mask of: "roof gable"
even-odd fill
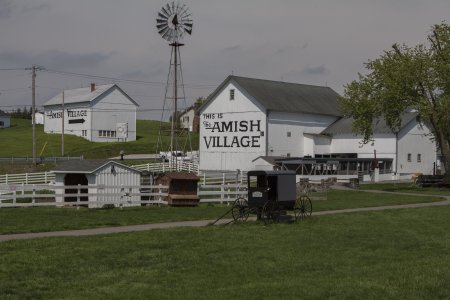
[[[339,109],[337,100],[339,96],[335,91],[328,87],[299,84],[235,76],[228,76],[225,80],[208,98],[201,110],[208,106],[209,103],[215,99],[218,94],[222,91],[225,86],[232,82],[244,90],[257,101],[267,110],[285,112],[310,113],[337,116],[342,116]]]
[[[116,89],[122,93],[127,99],[135,105],[139,106],[136,102],[121,89],[118,85],[114,84],[110,84],[106,85],[102,85],[96,86],[96,90],[92,92],[90,87],[67,90],[64,91],[64,104],[79,103],[90,103],[102,96],[106,94],[111,92]],[[43,106],[58,105],[62,105],[62,93],[60,93],[55,96],[49,100],[44,103]]]
[[[65,161],[59,162],[53,171],[55,173],[74,173],[89,174],[94,173],[100,169],[108,165],[115,165],[120,166],[134,172],[141,173],[141,171],[122,164],[114,161],[106,160],[69,160]]]

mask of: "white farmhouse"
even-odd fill
[[[62,92],[43,104],[45,117],[44,128],[45,133],[57,133],[61,134],[63,129],[65,134],[70,134],[82,137],[90,141],[102,142],[132,141],[136,140],[136,116],[138,104],[119,87],[115,84],[102,85],[98,86],[92,83],[90,88],[82,88],[64,91],[64,96]]]
[[[229,76],[209,97],[200,110],[200,168],[204,170],[243,170],[281,168],[295,169],[298,174],[310,175],[343,174],[350,178],[367,176],[375,169],[381,173],[382,179],[391,179],[416,173],[433,174],[436,162],[436,145],[430,138],[430,131],[426,125],[421,123],[416,113],[405,113],[399,133],[393,133],[383,121],[374,124],[374,142],[366,145],[360,145],[362,137],[352,133],[351,127],[352,119],[342,118],[337,101],[339,95],[329,87],[315,86],[232,76]]]

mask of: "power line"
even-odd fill
[[[30,70],[27,68],[0,68],[0,71],[9,71],[24,70]]]
[[[167,84],[164,82],[149,81],[137,80],[127,79],[123,78],[103,76],[99,75],[95,75],[79,73],[55,70],[51,69],[43,69],[42,71],[52,74],[67,76],[71,76],[84,78],[97,79],[109,81],[120,82],[132,84],[153,85],[164,86]],[[203,85],[197,84],[193,85],[185,84],[184,86],[189,88],[196,89],[208,89],[218,86],[216,85]]]

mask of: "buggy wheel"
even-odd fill
[[[266,225],[269,224],[273,223],[278,222],[280,213],[279,214],[277,203],[274,201],[267,201],[264,205],[262,209],[261,215],[261,219],[263,220]]]
[[[301,195],[296,201],[294,207],[294,212],[295,220],[302,219],[307,218],[305,217],[311,216],[312,212],[312,203],[310,199],[307,195]]]
[[[233,219],[236,222],[241,221],[246,221],[249,215],[248,202],[245,198],[237,198],[234,203],[231,212]]]

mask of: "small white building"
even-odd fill
[[[38,124],[43,125],[44,123],[44,113],[40,112],[36,112],[35,115],[35,124]]]
[[[136,140],[136,117],[138,104],[119,87],[115,84],[97,86],[91,83],[91,87],[64,91],[64,100],[62,92],[43,104],[45,117],[44,124],[44,133],[62,133],[64,122],[64,134],[70,134],[82,137],[90,141],[99,142],[107,142],[132,141]]]
[[[362,137],[352,133],[352,120],[343,118],[339,110],[337,99],[339,95],[329,87],[314,86],[233,76],[229,76],[208,98],[200,111],[200,170],[242,170],[263,169],[267,170],[288,166],[307,175],[332,173],[345,175],[350,178],[368,176],[373,168],[381,172],[380,179],[410,178],[413,173],[433,174],[436,163],[436,145],[430,138],[431,132],[428,127],[420,122],[417,113],[411,112],[403,114],[400,132],[394,133],[389,129],[384,120],[374,123],[374,142],[361,146]],[[373,167],[376,155],[378,167]]]
[[[78,201],[76,194],[78,190],[72,187],[80,185],[83,186],[93,186],[81,190],[81,193],[86,193],[93,194],[96,196],[81,197],[80,202],[92,201],[88,205],[89,208],[100,208],[107,204],[111,204],[125,206],[138,206],[141,204],[132,201],[140,201],[140,196],[129,196],[129,194],[135,193],[139,193],[138,187],[141,181],[141,172],[137,170],[114,161],[100,160],[73,160],[59,162],[53,172],[56,174],[55,184],[58,188],[55,189],[56,195],[71,194],[75,195],[65,198],[61,196],[55,197],[57,203],[72,202]],[[130,189],[120,186],[136,186]]]
[[[10,116],[4,112],[0,110],[0,128],[9,128],[10,126]]]

